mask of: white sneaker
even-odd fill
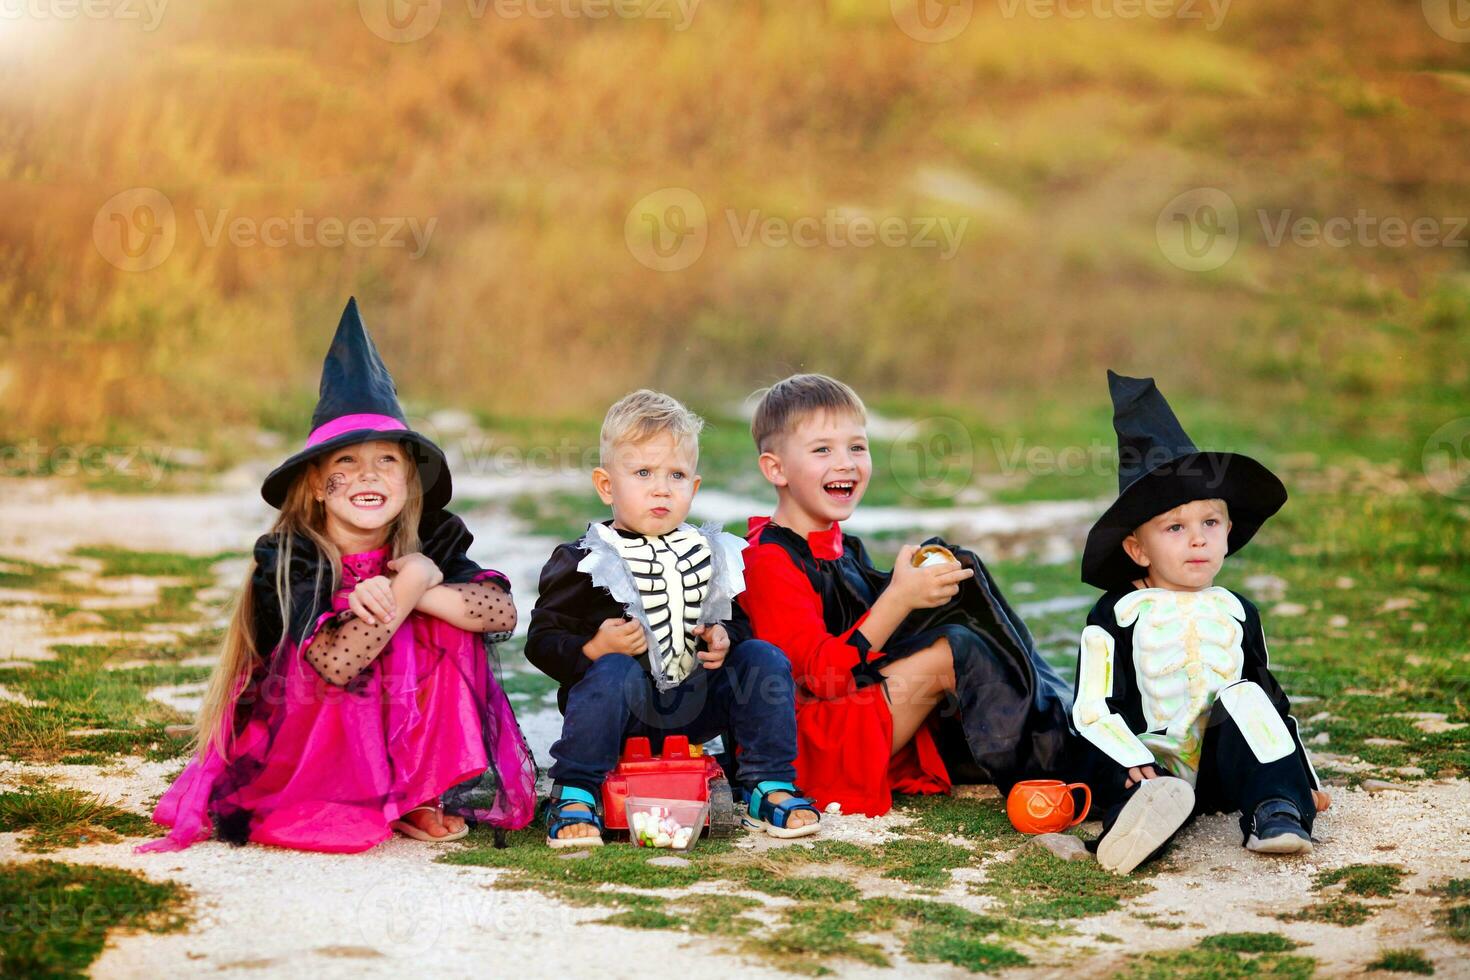
[[[1189,818],[1194,808],[1195,798],[1193,787],[1186,781],[1177,777],[1163,776],[1144,780],[1120,813],[1112,827],[1099,843],[1096,857],[1103,868],[1119,874],[1128,874],[1172,836]]]

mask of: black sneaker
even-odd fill
[[[1245,845],[1251,851],[1269,854],[1307,854],[1312,850],[1312,838],[1303,825],[1300,812],[1291,802],[1279,799],[1265,801],[1256,808]]]

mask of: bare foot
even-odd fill
[[[563,827],[555,836],[556,839],[569,839],[585,837],[596,837],[600,836],[595,824],[587,823],[574,823]],[[575,812],[590,813],[594,811],[584,803],[570,802],[563,805],[561,809],[566,812]]]
[[[437,809],[418,809],[401,817],[403,821],[436,838],[459,832],[465,825],[464,819],[456,816],[444,814]]]
[[[792,811],[788,816],[786,829],[795,829],[807,826],[819,820],[818,814],[804,809]],[[794,797],[794,794],[783,791],[773,791],[765,796],[773,805]]]

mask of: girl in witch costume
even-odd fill
[[[1291,717],[1288,699],[1270,670],[1260,614],[1248,598],[1213,584],[1226,556],[1237,552],[1286,501],[1285,486],[1259,462],[1240,455],[1198,451],[1151,379],[1126,378],[1108,371],[1120,457],[1120,495],[1089,533],[1082,563],[1082,580],[1107,592],[1092,609],[1081,637],[1073,721],[1093,751],[1089,783],[1105,824],[1096,852],[1103,867],[1125,874],[1159,850],[1195,813],[1240,810],[1244,846],[1262,854],[1308,853],[1314,813],[1329,806]]]
[[[362,324],[355,300],[349,300],[324,364],[319,402],[306,448],[269,474],[261,493],[281,513],[271,530],[256,542],[252,567],[231,619],[223,650],[198,719],[198,754],[158,803],[153,820],[173,829],[140,851],[178,850],[209,836],[212,827],[222,839],[328,852],[363,851],[387,839],[394,830],[416,839],[442,841],[464,837],[467,818],[501,829],[526,826],[534,812],[534,763],[505,696],[491,673],[485,638],[508,634],[517,619],[505,576],[481,569],[465,555],[472,538],[460,519],[443,511],[452,491],[443,451],[407,425],[390,376]]]

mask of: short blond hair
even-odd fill
[[[600,463],[606,466],[612,457],[613,447],[619,444],[639,444],[663,433],[670,433],[677,445],[690,449],[697,463],[699,446],[698,438],[705,421],[671,396],[648,389],[640,389],[623,397],[610,407],[604,418],[600,434]]]
[[[769,451],[773,440],[794,431],[809,415],[819,412],[853,416],[866,424],[866,407],[854,390],[843,382],[823,374],[797,374],[784,379],[762,391],[752,419],[751,432],[759,452]]]

